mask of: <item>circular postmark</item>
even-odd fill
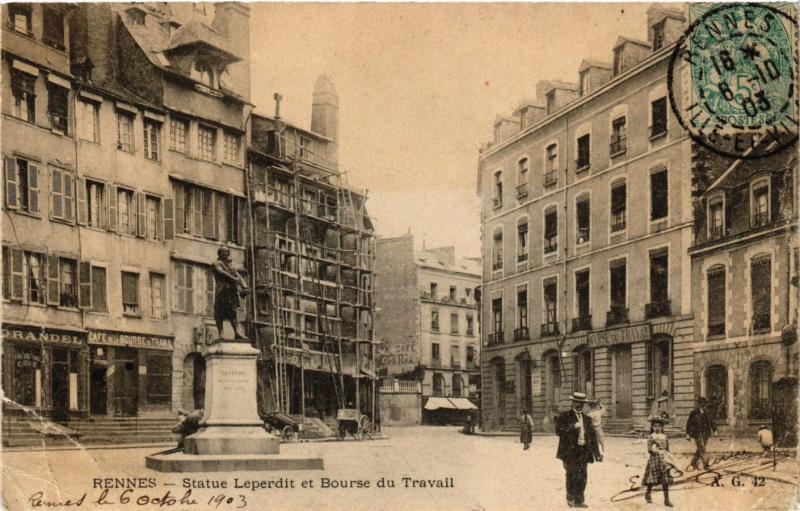
[[[794,19],[776,7],[766,4],[740,3],[711,6],[704,4],[689,4],[690,26],[676,45],[669,62],[668,77],[670,104],[679,122],[696,142],[717,153],[734,158],[753,159],[771,155],[795,143],[798,138],[798,100],[796,92],[797,51]],[[688,63],[688,77],[679,74],[678,66],[683,62]],[[676,98],[676,80],[680,80],[681,98]]]

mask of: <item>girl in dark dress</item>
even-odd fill
[[[527,410],[523,410],[522,415],[520,420],[521,424],[520,431],[520,441],[524,446],[524,450],[528,450],[532,441],[533,420],[531,416]]]

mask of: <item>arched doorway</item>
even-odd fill
[[[727,411],[728,407],[727,402],[727,389],[728,385],[727,370],[725,366],[719,364],[715,364],[708,367],[705,372],[705,391],[708,404],[707,409],[710,416],[714,419],[717,424],[724,423],[727,421]]]
[[[528,352],[521,352],[515,359],[516,371],[517,379],[516,384],[518,399],[518,412],[525,410],[531,414],[533,404],[532,395],[532,361]]]
[[[492,368],[493,381],[492,394],[494,406],[493,409],[493,426],[496,428],[502,427],[505,422],[505,360],[499,356],[489,361]]]

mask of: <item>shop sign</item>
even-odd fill
[[[86,338],[85,334],[71,332],[60,330],[54,330],[47,328],[3,326],[2,330],[3,342],[12,341],[27,342],[41,344],[56,344],[77,347],[86,347]]]
[[[306,370],[312,370],[330,372],[336,372],[336,361],[332,354],[311,351],[305,352],[299,349],[288,348],[284,350],[284,361],[288,364],[298,367],[302,367]],[[342,371],[346,373],[348,368],[342,367]]]
[[[592,332],[587,335],[587,343],[590,348],[594,348],[620,344],[626,344],[643,341],[647,340],[651,338],[651,328],[649,324],[631,326],[611,330],[596,332]]]
[[[14,363],[17,368],[26,368],[41,369],[41,354],[36,352],[24,351],[14,351]]]
[[[89,344],[137,348],[142,349],[173,350],[173,341],[171,337],[144,334],[126,333],[107,331],[90,331],[88,335],[88,340]]]

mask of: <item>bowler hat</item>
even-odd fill
[[[705,404],[707,403],[707,399],[706,398],[701,396],[701,397],[698,398],[697,401],[698,404]]]
[[[586,394],[581,392],[573,392],[571,396],[571,400],[574,402],[588,402],[588,400]]]

